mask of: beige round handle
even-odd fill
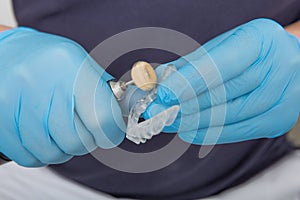
[[[155,72],[153,68],[148,62],[142,61],[137,61],[133,66],[131,72],[131,77],[135,85],[139,88],[145,91],[150,90],[154,88],[157,81],[156,73]]]

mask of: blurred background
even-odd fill
[[[0,24],[9,26],[13,26],[13,27],[17,25],[13,12],[12,3],[11,5],[11,0],[0,0]]]

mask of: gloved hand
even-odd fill
[[[285,31],[281,26],[272,20],[264,19],[257,19],[236,28],[217,37],[195,51],[171,63],[178,69],[158,87],[158,99],[148,107],[144,117],[148,118],[175,104],[180,104],[181,111],[173,125],[164,129],[165,132],[178,132],[180,138],[189,143],[200,144],[230,143],[260,138],[273,138],[281,135],[290,130],[297,121],[300,109],[300,44],[298,39]],[[157,70],[159,74],[166,65],[161,65]]]
[[[124,132],[125,126],[120,109],[106,81],[112,78],[90,57],[85,50],[76,43],[66,38],[40,32],[27,28],[17,28],[0,33],[0,147],[0,151],[9,158],[23,166],[35,167],[50,164],[62,163],[69,160],[75,155],[83,155],[93,150],[98,146],[105,148],[110,148],[119,144],[124,138]]]

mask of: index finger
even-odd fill
[[[249,23],[244,25],[243,25],[233,31],[228,37],[206,53],[201,53],[198,59],[189,60],[186,64],[179,68],[178,71],[169,76],[158,88],[158,97],[161,102],[171,105],[172,104],[178,103],[178,101],[184,101],[193,97],[207,90],[215,87],[241,74],[258,59],[262,48],[262,37],[257,28]],[[197,51],[201,52],[205,51],[205,44],[201,51],[197,50]]]

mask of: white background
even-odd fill
[[[0,0],[0,23],[1,25],[14,26],[12,27],[16,26],[16,23],[11,3],[11,0]]]

